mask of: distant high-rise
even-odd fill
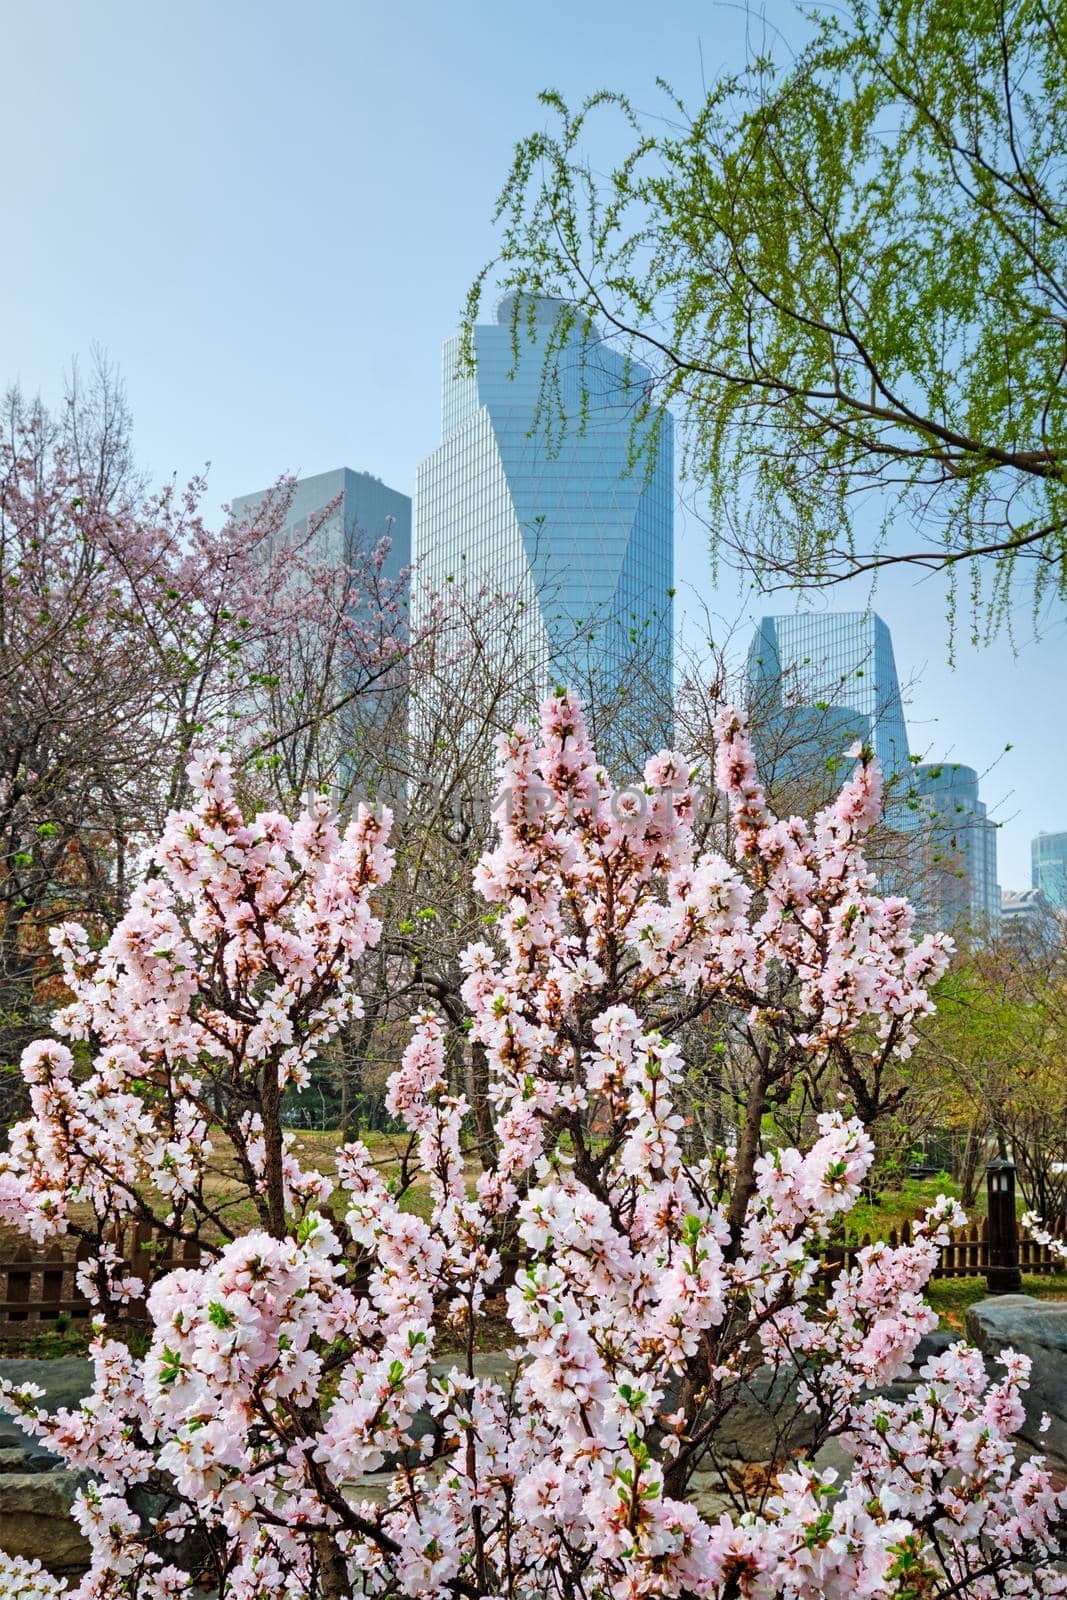
[[[657,747],[670,737],[672,692],[673,494],[672,425],[668,413],[655,411],[635,431],[634,419],[649,374],[605,343],[585,343],[580,325],[563,334],[562,302],[546,299],[518,303],[509,295],[498,306],[496,323],[474,327],[474,371],[458,371],[459,335],[444,345],[442,442],[423,462],[418,473],[414,538],[415,610],[454,585],[505,595],[523,609],[521,653],[525,663],[537,663],[531,679],[538,694],[552,682],[569,681],[591,698],[598,720],[608,724],[607,745],[619,756]],[[656,440],[646,460],[633,465],[633,444]],[[546,358],[554,373],[551,398],[546,399]]]
[[[1001,914],[1001,894],[997,879],[997,830],[979,796],[978,775],[973,768],[957,763],[926,763],[915,767],[910,796],[917,804],[917,829],[921,842],[921,871],[914,892],[925,923],[949,928],[964,925],[982,936],[996,934]]]
[[[882,619],[867,611],[763,617],[749,649],[747,671],[757,756],[765,780],[792,783],[805,779],[839,782],[851,767],[842,754],[857,738],[872,746],[890,790],[884,818],[890,830],[879,870],[884,887],[910,895],[922,926],[967,927],[983,938],[997,931],[1000,913],[995,824],[988,818],[974,769],[955,763],[914,765],[910,750],[890,631]]]
[[[411,564],[412,500],[370,473],[341,468],[296,480],[279,539],[303,543],[312,527],[316,529],[306,553],[332,566],[351,565],[358,570],[361,555],[372,553],[384,537],[391,543],[380,570],[386,587],[393,592]],[[341,708],[331,719],[342,753],[334,771],[344,786],[354,781],[365,793],[393,797],[399,792],[398,759],[403,742],[406,712],[406,666],[402,661],[395,671],[368,684],[367,689],[344,704],[345,683],[339,683]],[[263,490],[234,499],[231,509],[237,521],[252,516],[272,491]],[[355,599],[355,615],[361,616],[365,602]],[[405,626],[406,614],[391,626]]]
[[[799,770],[814,757],[813,742],[821,755],[837,756],[857,735],[872,745],[886,779],[903,773],[910,763],[907,733],[889,628],[872,612],[833,612],[765,616],[759,623],[748,654],[747,672],[750,696],[773,731],[795,723],[799,732],[790,763]]]
[[[359,548],[371,550],[383,536],[391,539],[391,549],[382,570],[386,578],[396,580],[411,563],[412,503],[410,497],[387,486],[373,474],[341,468],[296,480],[284,530],[295,538],[307,533],[310,522],[332,507],[317,532],[318,550],[323,559],[333,562],[350,561]],[[266,489],[236,498],[231,509],[237,520],[251,515],[272,491]]]
[[[1033,888],[1042,890],[1053,909],[1067,912],[1067,832],[1042,832],[1031,842],[1032,882]]]
[[[1004,938],[1021,948],[1035,954],[1051,951],[1064,937],[1067,914],[1054,908],[1043,891],[1037,887],[1020,891],[1002,890],[1001,903],[1001,930]]]

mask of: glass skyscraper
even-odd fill
[[[973,768],[957,763],[926,763],[916,767],[909,797],[917,801],[917,829],[921,842],[921,874],[915,894],[925,923],[949,928],[962,924],[982,935],[996,932],[1001,916],[1001,894],[997,879],[997,830],[979,796],[978,774]]]
[[[518,303],[508,295],[497,308],[497,321],[473,329],[474,371],[458,371],[459,335],[445,342],[443,357],[442,441],[418,470],[414,535],[415,615],[456,584],[506,597],[508,604],[523,606],[522,655],[536,666],[537,693],[553,682],[570,682],[592,701],[597,723],[607,728],[605,756],[633,753],[635,737],[645,753],[669,739],[671,727],[673,605],[673,447],[671,418],[659,409],[635,424],[649,374],[609,345],[585,339],[580,326],[564,334],[561,302],[545,299]],[[655,444],[643,460],[635,460],[635,447]]]
[[[1050,904],[1055,910],[1067,912],[1067,832],[1042,832],[1031,842],[1032,886],[1042,891]]]
[[[287,515],[285,533],[297,538],[306,533],[310,522],[332,506],[331,512],[318,530],[315,553],[329,563],[350,562],[358,547],[370,551],[384,535],[391,539],[391,548],[382,571],[387,579],[396,580],[411,563],[412,503],[410,497],[392,489],[371,473],[341,468],[300,479],[296,481]],[[271,491],[263,490],[237,498],[230,508],[238,521],[252,514]]]
[[[749,650],[747,669],[749,692],[760,714],[775,724],[787,718],[801,729],[795,760],[807,761],[817,728],[825,722],[827,737],[832,737],[835,748],[821,753],[836,756],[857,736],[872,745],[886,779],[907,771],[909,759],[908,739],[890,632],[883,620],[872,612],[834,612],[766,616],[761,619]]]
[[[1024,952],[1039,955],[1050,953],[1063,941],[1065,929],[1065,913],[1054,908],[1045,893],[1039,887],[1020,891],[1001,891],[1001,935]]]
[[[964,925],[983,937],[996,931],[1000,915],[995,826],[979,796],[977,772],[958,763],[915,764],[911,755],[890,630],[882,619],[869,611],[763,617],[748,651],[747,675],[757,754],[766,781],[785,779],[788,784],[825,775],[828,762],[837,784],[851,768],[840,756],[857,737],[872,746],[885,779],[892,782],[885,813],[887,828],[879,870],[884,889],[906,893],[915,903],[920,924],[926,928]]]

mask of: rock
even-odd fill
[[[906,1404],[912,1400],[919,1386],[919,1380],[909,1377],[902,1377],[882,1387],[876,1391],[879,1396],[891,1402],[898,1404]]]
[[[59,1469],[62,1465],[59,1458],[50,1452],[39,1448],[36,1442],[27,1438],[24,1442],[24,1447],[13,1446],[0,1448],[0,1475],[47,1472]]]
[[[92,1362],[79,1356],[54,1359],[0,1359],[0,1378],[15,1385],[33,1383],[44,1391],[38,1403],[47,1409],[76,1409],[91,1388],[93,1373]],[[48,1451],[41,1442],[24,1431],[12,1411],[6,1409],[0,1400],[0,1456],[10,1449],[20,1449],[25,1459],[24,1471],[48,1471],[59,1466],[58,1458]]]
[[[703,1472],[697,1471],[691,1478],[686,1497],[696,1508],[707,1522],[717,1522],[724,1514],[736,1520],[740,1514],[739,1506],[728,1490],[720,1473],[715,1471]]]
[[[35,1384],[45,1391],[39,1403],[52,1411],[60,1407],[77,1408],[92,1386],[93,1368],[90,1360],[80,1357],[65,1357],[56,1359],[0,1359],[0,1379],[17,1386],[27,1383]],[[6,1428],[10,1418],[5,1414],[0,1419]]]
[[[757,1370],[748,1381],[739,1387],[737,1403],[722,1420],[715,1432],[715,1449],[718,1454],[750,1462],[770,1462],[793,1450],[813,1444],[816,1436],[816,1419],[804,1411],[797,1394],[797,1372],[794,1368],[765,1366]]]
[[[1027,1415],[1019,1435],[1038,1451],[1061,1463],[1067,1461],[1067,1302],[1042,1301],[1027,1295],[1001,1295],[980,1301],[968,1310],[966,1321],[968,1339],[981,1350],[994,1377],[999,1374],[994,1362],[1001,1351],[1009,1348],[1032,1358],[1030,1385],[1023,1397]],[[1043,1412],[1051,1417],[1051,1427],[1043,1435],[1038,1425]]]
[[[378,1473],[366,1474],[345,1483],[342,1491],[349,1504],[354,1506],[364,1501],[368,1501],[382,1506],[388,1501],[390,1488],[393,1481],[393,1472],[383,1471]]]
[[[89,1547],[71,1516],[71,1505],[84,1476],[67,1469],[35,1438],[24,1432],[11,1412],[0,1406],[0,1548],[9,1554],[39,1560],[53,1573],[60,1576],[81,1572],[89,1562]],[[69,1357],[52,1360],[14,1359],[0,1361],[0,1377],[14,1384],[35,1383],[45,1392],[39,1403],[49,1409],[76,1408],[92,1386],[92,1364],[86,1359]]]
[[[921,1337],[917,1346],[911,1362],[913,1372],[918,1372],[925,1363],[934,1357],[942,1354],[960,1339],[960,1335],[948,1329],[937,1329]]]
[[[812,1458],[812,1464],[819,1473],[832,1469],[837,1473],[836,1486],[841,1489],[851,1476],[855,1465],[854,1460],[835,1437],[826,1440]]]
[[[80,1480],[74,1473],[63,1471],[11,1473],[0,1476],[0,1547],[9,1555],[41,1560],[53,1574],[60,1576],[81,1571],[88,1565],[90,1554],[89,1546],[71,1517],[71,1505]]]

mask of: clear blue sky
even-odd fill
[[[5,66],[0,128],[9,155],[0,274],[0,378],[54,396],[69,356],[101,343],[123,370],[134,411],[139,456],[154,474],[187,476],[209,462],[212,503],[260,487],[285,470],[308,474],[343,464],[371,470],[410,493],[418,459],[437,443],[441,340],[454,328],[470,278],[492,251],[491,209],[516,138],[543,122],[536,91],[553,86],[572,96],[606,85],[626,89],[642,109],[659,109],[657,74],[692,96],[706,73],[742,60],[746,21],[739,7],[690,0],[542,0],[536,8],[492,0],[256,1],[71,0],[1,1]],[[1040,828],[1067,828],[1067,636],[1062,625],[1020,650],[961,648],[955,671],[946,662],[943,586],[905,576],[883,584],[875,604],[892,628],[901,678],[915,680],[909,708],[913,747],[987,768],[1010,741],[1014,747],[985,779],[984,794],[1005,824],[1000,835],[1000,881],[1010,888],[1029,883],[1029,837]],[[682,595],[734,623],[761,609],[791,609],[789,599],[753,604],[725,573],[713,592],[700,525],[679,518],[678,565]],[[795,40],[800,29],[787,0],[767,0],[767,15]],[[830,595],[829,606],[865,605],[864,589]]]

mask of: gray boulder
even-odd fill
[[[62,1576],[83,1571],[90,1560],[89,1546],[71,1516],[71,1507],[79,1482],[78,1476],[65,1470],[46,1472],[8,1473],[0,1476],[0,1548],[8,1555],[40,1560],[53,1575]]]
[[[1009,1348],[1031,1357],[1032,1365],[1029,1388],[1024,1397],[1027,1417],[1019,1434],[1031,1446],[1060,1464],[1067,1462],[1067,1302],[1042,1301],[1027,1295],[1003,1295],[982,1300],[968,1310],[966,1322],[968,1339],[981,1350],[994,1377],[998,1374],[995,1361],[1001,1351]],[[1051,1426],[1043,1435],[1038,1427],[1043,1412],[1051,1417]]]
[[[34,1440],[25,1439],[25,1448],[17,1446],[0,1446],[0,1476],[23,1473],[45,1472],[55,1470],[61,1466],[60,1459],[52,1453],[39,1447]]]
[[[737,1391],[737,1402],[722,1419],[715,1431],[714,1445],[717,1455],[752,1463],[767,1463],[792,1451],[815,1443],[817,1420],[803,1409],[797,1393],[798,1375],[794,1368],[765,1366],[758,1369]]]
[[[717,1522],[724,1514],[736,1521],[745,1503],[731,1494],[720,1473],[716,1471],[694,1473],[688,1488],[688,1499],[708,1522]]]
[[[91,1387],[93,1371],[91,1361],[80,1357],[66,1357],[57,1359],[0,1359],[0,1378],[16,1385],[34,1383],[45,1392],[38,1403],[51,1411],[60,1408],[76,1409]],[[35,1472],[57,1469],[60,1462],[41,1443],[23,1430],[13,1412],[4,1407],[0,1400],[0,1456],[6,1457],[8,1451],[21,1451],[25,1463],[21,1470]],[[11,1466],[1,1470],[15,1470]]]
[[[0,1378],[15,1385],[34,1383],[45,1392],[40,1404],[51,1410],[63,1407],[75,1409],[92,1387],[93,1365],[88,1359],[80,1357],[65,1357],[56,1359],[0,1359]],[[8,1418],[5,1414],[0,1419],[7,1427]]]
[[[40,1560],[47,1569],[60,1577],[83,1571],[89,1560],[89,1547],[72,1518],[71,1505],[84,1476],[66,1469],[38,1440],[24,1432],[13,1413],[0,1405],[0,1548],[9,1555]],[[69,1357],[54,1360],[14,1359],[0,1361],[0,1376],[13,1384],[35,1383],[45,1392],[39,1403],[49,1409],[76,1408],[92,1386],[92,1364],[86,1359]]]
[[[836,1488],[840,1491],[850,1479],[855,1466],[855,1461],[836,1437],[831,1437],[824,1442],[812,1458],[812,1463],[818,1473],[832,1469],[837,1473]]]
[[[911,1364],[912,1372],[917,1372],[928,1360],[945,1353],[953,1344],[959,1342],[961,1336],[952,1330],[939,1328],[921,1337],[914,1353]]]

